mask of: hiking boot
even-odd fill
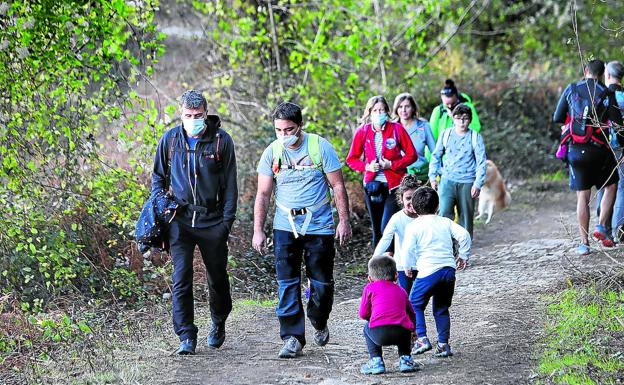
[[[296,337],[292,336],[285,340],[285,343],[279,353],[279,358],[294,358],[302,355],[302,348],[303,348],[301,344]]]
[[[399,368],[400,372],[405,373],[414,372],[420,370],[421,368],[420,364],[415,362],[412,358],[411,355],[404,355],[399,357]]]
[[[315,329],[314,334],[314,341],[316,345],[320,346],[324,346],[328,343],[329,339],[329,330],[327,326],[325,328],[318,330],[320,329]]]
[[[589,246],[587,244],[581,243],[576,249],[576,254],[581,255],[588,255],[590,252]]]
[[[417,339],[412,350],[412,355],[415,355],[422,354],[432,349],[432,345],[427,337],[422,337]]]
[[[372,357],[366,364],[362,365],[360,370],[362,374],[380,374],[385,373],[385,366],[382,357]]]
[[[437,345],[436,343],[436,348],[434,351],[433,356],[436,357],[440,357],[444,358],[445,357],[449,357],[453,355],[450,345],[448,343],[444,343],[442,344],[438,343]]]
[[[181,355],[194,355],[197,353],[195,352],[196,346],[196,340],[194,339],[186,339],[182,341],[181,342],[178,349],[177,348],[176,354]]]
[[[207,343],[209,347],[214,348],[219,348],[223,345],[225,338],[225,323],[213,323],[211,329],[207,338]]]
[[[614,247],[615,245],[612,239],[608,234],[607,230],[606,229],[603,225],[599,224],[597,224],[595,229],[593,233],[594,238],[595,238],[601,241],[602,245],[605,247]]]

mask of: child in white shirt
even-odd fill
[[[427,337],[424,312],[431,297],[433,299],[433,313],[438,334],[438,339],[434,353],[435,357],[448,357],[452,355],[449,343],[450,329],[450,319],[449,308],[451,304],[454,291],[456,269],[462,270],[466,267],[471,245],[471,238],[467,230],[449,219],[435,214],[439,204],[439,197],[435,190],[429,187],[422,187],[414,192],[412,199],[412,206],[418,217],[408,224],[405,230],[405,238],[402,249],[408,251],[407,266],[415,264],[418,271],[418,275],[413,284],[409,297],[416,315],[416,332],[418,339],[411,354],[421,354],[433,348]],[[453,238],[459,243],[459,259],[456,261],[453,255]],[[410,277],[411,271],[406,271],[406,275]]]

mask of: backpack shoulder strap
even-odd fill
[[[167,168],[165,178],[165,182],[166,186],[165,190],[168,190],[171,184],[171,168],[172,160],[177,133],[178,132],[173,132],[168,139],[167,144],[168,145],[167,152]]]
[[[308,146],[307,144],[308,153],[314,165],[316,165],[322,172],[322,158],[320,148],[320,136],[316,134],[309,133],[308,136]]]
[[[443,147],[443,151],[446,149],[451,132],[452,128],[447,128],[443,133],[443,143],[442,141]]]
[[[282,143],[279,138],[273,141],[270,146],[272,151],[272,168],[274,171],[274,173],[279,172],[283,161],[283,152],[284,148]]]
[[[173,132],[168,139],[167,146],[168,144],[167,153],[167,158],[168,166],[170,166],[173,154],[174,146],[177,133]]]
[[[283,146],[280,140],[279,139],[275,139],[271,144],[273,162],[277,161],[281,163],[281,162],[283,158]]]
[[[225,145],[225,141],[222,134],[218,131],[219,129],[217,127],[216,138],[215,161],[217,165],[219,173],[219,180],[221,189],[225,189],[225,182],[226,184],[225,175],[225,168],[223,164],[222,153],[223,155],[223,150]]]
[[[476,154],[477,140],[477,132],[473,130],[471,130],[471,140],[473,152]]]

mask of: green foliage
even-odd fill
[[[409,90],[415,96],[425,118],[440,101],[438,91],[445,78],[454,77],[460,89],[472,96],[482,121],[488,156],[500,162],[506,176],[526,176],[536,171],[553,172],[562,165],[552,156],[558,130],[549,123],[551,111],[543,106],[555,105],[559,87],[577,77],[580,68],[573,23],[577,23],[583,57],[618,58],[621,54],[621,1],[593,2],[524,0],[516,2],[497,0],[485,3],[469,1],[394,1],[390,2],[325,0],[305,3],[282,0],[255,4],[242,1],[192,2],[192,8],[184,9],[185,14],[195,13],[208,33],[197,43],[213,58],[209,65],[198,61],[193,63],[196,70],[181,76],[189,84],[196,84],[195,72],[212,73],[205,90],[216,110],[226,117],[227,128],[245,151],[239,153],[240,176],[253,177],[258,156],[274,136],[270,126],[270,112],[280,100],[292,100],[303,106],[307,130],[321,134],[330,140],[341,157],[345,156],[367,99],[376,94],[384,94],[391,104],[395,94]],[[346,170],[348,178],[360,178],[357,174]]]
[[[425,42],[435,40],[447,24],[457,22],[458,14],[450,1],[392,2],[323,0],[318,2],[304,3],[283,0],[263,3],[257,6],[251,3],[239,1],[210,3],[193,2],[197,16],[202,20],[205,30],[210,31],[202,42],[202,48],[211,53],[215,61],[209,66],[220,69],[205,92],[211,96],[211,101],[234,125],[238,121],[251,121],[251,125],[263,130],[245,130],[239,140],[256,145],[241,155],[242,175],[253,174],[253,168],[261,151],[274,137],[270,124],[270,112],[280,100],[291,100],[303,105],[307,130],[318,133],[328,138],[343,157],[347,152],[353,130],[359,125],[357,117],[361,114],[368,98],[379,93],[386,94],[392,104],[392,95],[408,90],[423,90],[427,84],[426,72],[419,64],[425,65],[430,45]],[[194,83],[194,74],[188,74],[188,83]],[[199,72],[203,67],[203,63],[196,63]]]
[[[548,315],[546,348],[539,364],[539,372],[550,377],[557,384],[615,384],[615,378],[621,378],[624,374],[624,359],[617,347],[621,346],[624,314],[624,293],[612,292],[597,292],[591,288],[571,288],[557,295],[548,307]]]
[[[133,217],[145,195],[144,187],[136,181],[135,173],[105,163],[101,155],[105,130],[129,105],[127,86],[151,71],[151,64],[162,49],[153,23],[154,1],[131,3],[123,1],[59,1],[45,0],[0,3],[0,110],[0,203],[3,207],[0,222],[0,286],[4,292],[16,291],[24,302],[47,300],[51,294],[79,289],[94,292],[102,274],[102,262],[112,257],[100,248],[126,241]]]
[[[548,79],[541,77],[513,86],[506,82],[501,84],[491,83],[492,89],[488,91],[487,97],[478,97],[479,102],[477,106],[484,130],[483,134],[488,158],[493,160],[504,173],[504,177],[517,176],[529,177],[537,172],[554,173],[563,169],[563,163],[554,157],[558,137],[558,130],[551,122],[551,111],[544,111],[544,106],[555,102],[559,96],[555,91],[540,86]]]
[[[67,313],[61,312],[45,314],[32,314],[28,316],[22,313],[16,312],[6,314],[6,319],[11,321],[12,325],[6,324],[0,331],[0,364],[13,356],[18,355],[23,357],[35,354],[38,359],[47,359],[57,347],[70,345],[89,338],[93,333],[92,327],[86,319],[76,318]]]
[[[116,294],[122,298],[130,299],[135,297],[141,290],[141,285],[142,285],[135,272],[129,270],[124,268],[117,268],[112,270],[110,274],[111,281],[111,285],[114,290]]]
[[[612,0],[605,1],[547,0],[526,0],[510,2],[503,0],[493,0],[478,15],[474,23],[465,25],[463,36],[452,43],[454,47],[461,45],[468,48],[468,52],[480,61],[491,61],[488,67],[492,70],[505,73],[523,67],[538,71],[540,66],[548,70],[555,69],[573,77],[580,75],[583,71],[579,59],[581,54],[585,59],[598,58],[613,60],[622,56],[621,31],[624,20],[624,2]]]

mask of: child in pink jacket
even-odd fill
[[[411,353],[411,335],[414,328],[414,321],[415,315],[405,290],[396,284],[397,274],[396,264],[391,256],[375,256],[368,262],[369,282],[364,288],[359,311],[360,317],[368,321],[364,328],[364,334],[370,357],[369,362],[361,367],[362,374],[380,374],[385,372],[385,366],[382,356],[382,346],[396,345],[400,356],[399,361],[399,372],[413,372],[420,369],[419,365],[412,360]]]

